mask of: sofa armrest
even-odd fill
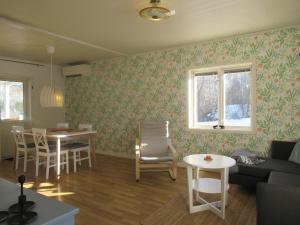
[[[271,148],[271,158],[283,160],[288,160],[289,156],[290,156],[293,149],[296,143],[297,142],[279,141],[272,141]]]
[[[263,183],[258,183],[257,186],[256,196],[257,212],[257,225],[284,225],[282,224],[291,225],[298,225],[300,220],[300,215],[299,211],[300,205],[300,191],[299,187],[290,186],[286,185],[275,184]]]
[[[268,182],[270,184],[276,184],[292,186],[297,187],[300,189],[300,175],[298,174],[293,174],[281,172],[276,171],[272,171],[269,177]]]

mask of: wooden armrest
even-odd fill
[[[172,146],[171,139],[168,139],[167,142],[170,150],[174,158],[178,157],[177,156],[177,152],[173,145]]]
[[[140,150],[140,143],[139,139],[136,139],[135,144],[135,150]]]
[[[135,146],[135,151],[136,157],[140,158],[140,143],[139,139],[136,139]]]

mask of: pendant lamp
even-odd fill
[[[63,98],[63,93],[60,88],[54,86],[53,77],[53,64],[52,60],[55,49],[53,46],[48,46],[47,51],[50,55],[51,64],[50,65],[50,85],[45,85],[42,89],[40,96],[40,103],[42,107],[63,107],[64,97]]]

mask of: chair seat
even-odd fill
[[[88,150],[89,146],[89,144],[85,143],[78,142],[74,143],[69,143],[64,145],[64,148],[68,149],[72,151],[74,151],[79,150],[77,151],[84,150]]]
[[[151,157],[147,156],[145,157],[141,157],[141,161],[146,162],[162,162],[173,161],[173,157],[171,156],[167,156],[153,157],[155,156]]]
[[[33,143],[26,143],[27,148],[35,148],[35,144]],[[20,148],[24,148],[24,145],[19,144],[18,147]]]
[[[57,150],[57,149],[56,145],[49,145],[49,150],[51,155],[56,154]],[[61,146],[61,154],[65,154],[69,149],[64,147],[65,146]],[[45,154],[45,155],[48,153],[40,151],[39,150],[39,154]]]

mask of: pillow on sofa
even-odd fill
[[[289,162],[290,161],[300,164],[300,140],[298,140],[293,149],[291,154],[289,158]]]
[[[237,150],[230,156],[233,158],[239,163],[250,165],[253,165],[258,164],[264,161],[264,160],[258,158],[257,154],[248,150]]]

